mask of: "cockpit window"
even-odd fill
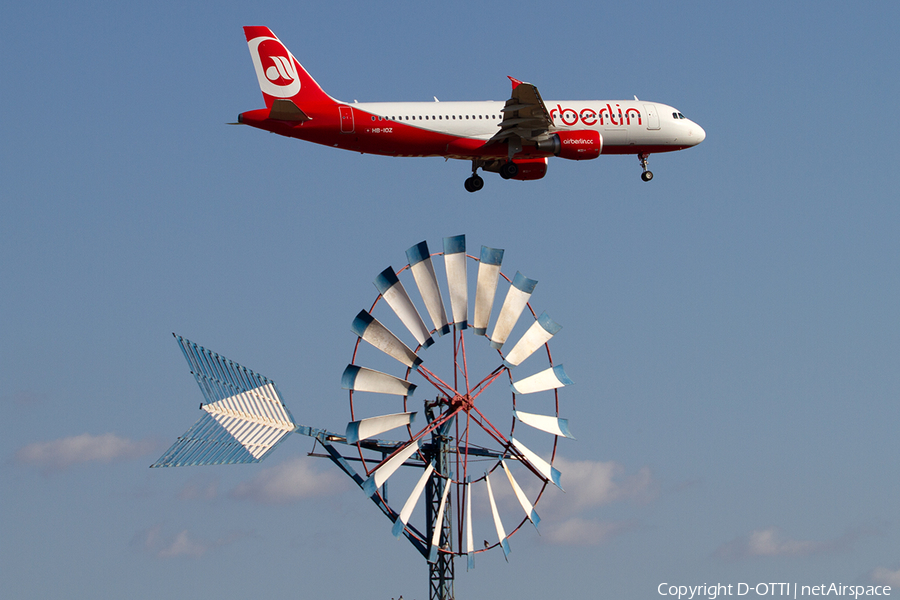
[[[678,112],[674,112],[672,113],[673,119],[686,119],[686,118],[682,113]]]

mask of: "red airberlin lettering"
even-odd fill
[[[614,108],[609,104],[598,112],[586,107],[578,111],[571,108],[564,108],[558,104],[556,108],[552,109],[550,114],[552,119],[558,119],[566,126],[574,126],[580,123],[587,126],[600,125],[631,125],[633,122],[642,126],[642,116],[640,111],[633,107],[623,110],[617,103]]]

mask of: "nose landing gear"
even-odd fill
[[[646,182],[650,181],[653,177],[653,173],[648,170],[647,164],[647,160],[650,155],[641,153],[637,155],[641,165],[642,169],[641,179]]]

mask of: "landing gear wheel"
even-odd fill
[[[474,173],[470,178],[466,179],[464,184],[465,188],[468,192],[476,192],[482,189],[484,185],[484,181],[481,177]]]
[[[511,179],[515,177],[518,173],[518,166],[514,162],[510,161],[510,162],[505,163],[500,167],[499,172],[503,179]]]
[[[642,181],[649,182],[653,177],[653,173],[648,170],[647,164],[647,160],[650,155],[641,153],[637,155],[641,165],[643,171],[641,177]]]

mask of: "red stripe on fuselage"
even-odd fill
[[[284,136],[356,152],[388,156],[421,157],[435,156],[467,160],[491,158],[502,159],[507,158],[507,145],[502,142],[489,143],[482,139],[456,135],[416,126],[372,114],[349,105],[328,104],[320,107],[303,106],[304,111],[312,118],[308,121],[294,122],[268,119],[269,109],[261,109],[240,114],[240,122],[248,125]],[[602,154],[621,154],[656,153],[680,150],[690,146],[666,145],[603,145]],[[341,121],[338,106],[349,106],[353,113],[354,128],[352,133],[341,133]],[[516,154],[515,158],[537,158],[553,156],[546,152],[539,152],[532,146],[525,146],[522,152]]]

